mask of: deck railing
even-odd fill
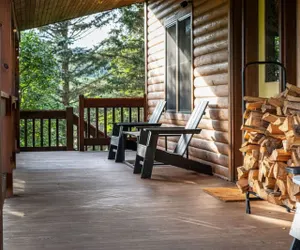
[[[79,115],[74,114],[73,108],[68,108],[65,110],[46,110],[20,111],[19,135],[17,137],[17,141],[20,151],[63,151],[78,150],[82,151],[89,150],[105,150],[110,142],[110,137],[114,123],[119,122],[133,122],[146,120],[145,104],[146,102],[146,97],[136,98],[84,98],[84,96],[80,96],[79,101]]]
[[[110,141],[110,136],[112,131],[113,123],[120,122],[125,122],[142,121],[146,120],[146,114],[145,110],[146,104],[146,100],[145,96],[140,98],[85,98],[84,96],[80,96],[79,101],[79,143],[80,141],[79,150],[82,151],[91,149],[95,150],[96,145],[100,147],[100,150],[109,145]]]
[[[68,108],[65,110],[46,110],[24,111],[20,111],[20,151],[59,151],[74,150],[74,121],[73,108]]]

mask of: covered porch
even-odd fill
[[[143,180],[138,176],[132,174],[132,169],[123,164],[107,161],[107,152],[76,152],[40,152],[28,153],[23,152],[17,156],[17,167],[14,177],[16,198],[6,200],[4,208],[4,249],[11,250],[58,249],[212,249],[285,249],[292,242],[288,232],[293,214],[286,213],[285,209],[277,206],[271,205],[264,201],[253,202],[253,215],[246,215],[244,202],[232,203],[226,203],[218,200],[205,193],[202,188],[206,187],[229,186],[235,185],[221,179],[167,166],[155,168],[152,179],[147,181]]]

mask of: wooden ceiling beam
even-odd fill
[[[136,3],[141,3],[145,0],[84,0],[86,1],[78,0],[66,0],[62,1],[56,0],[14,0],[13,2],[18,24],[20,30],[23,30],[35,28],[54,23],[84,16],[94,14],[99,12],[106,11],[122,7]]]

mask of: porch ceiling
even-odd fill
[[[57,22],[92,14],[99,12],[121,7],[135,3],[144,2],[144,0],[14,0],[14,6],[17,23],[19,30],[24,30],[38,27]]]

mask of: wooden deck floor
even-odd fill
[[[202,191],[202,187],[233,185],[227,182],[214,177],[205,176],[172,167],[160,167],[155,169],[152,180],[143,180],[132,174],[132,170],[123,164],[119,164],[106,160],[106,153],[54,152],[56,153],[21,153],[18,157],[18,166],[15,172],[15,189],[17,196],[6,201],[4,213],[4,236],[5,250],[39,250],[43,249],[60,250],[76,250],[123,249],[127,250],[170,249],[185,249],[189,250],[198,249],[244,249],[288,249],[291,239],[288,234],[292,215],[288,213],[282,208],[268,204],[262,201],[253,202],[253,215],[244,215],[244,203],[225,203],[215,199]]]

